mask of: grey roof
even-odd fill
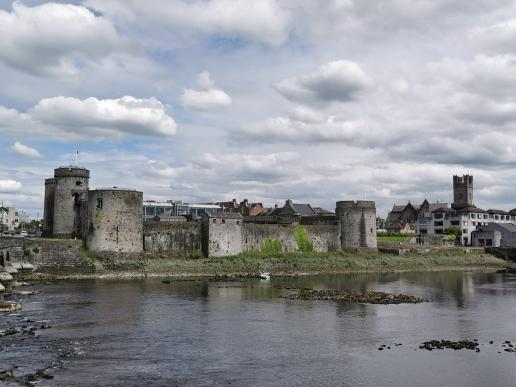
[[[455,213],[456,211],[455,209],[447,207],[441,207],[434,209],[430,212],[435,212],[437,213],[442,212]]]
[[[516,234],[516,225],[515,225],[511,223],[499,223],[489,222],[488,224],[488,228],[494,226],[494,228],[500,228],[504,229],[509,232],[515,232]]]
[[[242,219],[242,215],[240,213],[236,212],[216,212],[214,213],[207,213],[208,217],[212,218],[229,219]]]
[[[455,206],[455,210],[458,212],[462,212],[463,213],[465,212],[470,213],[474,212],[475,213],[485,213],[486,211],[482,209],[478,208],[474,206],[463,206],[459,207]]]
[[[402,212],[406,207],[406,205],[398,205],[394,204],[392,209],[391,212]]]
[[[300,214],[303,215],[307,215],[314,214],[315,212],[309,204],[292,203],[292,207],[294,208],[295,212]]]
[[[502,210],[493,209],[489,209],[485,212],[490,213],[504,215],[510,215],[510,213]]]

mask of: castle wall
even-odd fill
[[[79,202],[86,193],[88,189],[89,179],[89,170],[77,167],[62,167],[55,169],[54,173],[55,185],[54,197],[53,236],[62,237],[81,236],[80,213],[80,209]]]
[[[200,222],[183,222],[179,223],[173,222],[144,222],[144,250],[147,252],[165,254],[169,256],[185,256],[201,250],[202,246],[202,226]]]
[[[54,213],[55,190],[56,182],[55,178],[45,179],[45,187],[44,206],[43,229],[43,236],[47,237],[51,237],[53,235]]]
[[[133,190],[113,188],[111,189],[101,189],[89,191],[88,198],[88,219],[89,225],[86,240],[86,245],[89,250],[94,251],[135,252],[143,252],[143,193]]]
[[[281,241],[284,252],[293,252],[298,250],[296,238],[296,224],[269,224],[245,223],[242,227],[242,251],[260,251],[263,241],[268,240],[277,240]],[[340,249],[340,226],[337,224],[319,224],[317,225],[304,225],[311,241],[315,252],[320,252],[335,251]]]
[[[366,248],[377,249],[376,220],[376,210],[374,201],[338,201],[336,207],[336,215],[340,222],[341,226],[341,248],[345,250],[348,249]]]
[[[202,221],[203,243],[203,253],[208,257],[214,256],[215,257],[236,255],[242,252],[242,221],[241,217],[238,213],[239,218],[231,219],[226,219],[215,217],[204,216]]]

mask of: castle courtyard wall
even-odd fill
[[[296,235],[297,224],[269,224],[245,223],[242,227],[242,251],[260,251],[263,241],[268,240],[278,240],[282,242],[283,251],[288,252],[293,252],[298,250]],[[326,225],[328,224],[321,224],[319,225],[304,225],[311,241],[315,252],[337,251],[340,247],[340,225],[336,224]]]
[[[202,246],[202,226],[200,222],[183,222],[179,223],[173,222],[144,222],[144,250],[148,252],[173,256],[185,256],[190,255],[201,250]]]

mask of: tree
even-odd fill
[[[462,231],[460,228],[453,226],[449,226],[451,227],[446,228],[443,232],[444,235],[453,236],[455,241],[459,241],[462,235]]]

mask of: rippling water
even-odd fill
[[[0,338],[0,370],[18,365],[17,374],[24,374],[44,367],[55,378],[50,381],[41,381],[39,385],[152,386],[175,385],[282,385],[419,386],[513,386],[516,379],[516,354],[504,352],[501,345],[504,340],[516,340],[516,275],[507,273],[460,272],[434,272],[430,273],[359,274],[289,278],[273,278],[267,282],[251,279],[240,282],[209,282],[205,280],[164,283],[157,279],[137,280],[95,280],[36,284],[29,287],[40,292],[32,296],[18,296],[25,308],[18,314],[0,316],[0,328],[23,325],[23,319],[49,321],[52,329],[37,331],[35,336],[21,335]],[[365,305],[340,302],[286,300],[279,298],[283,286],[343,289],[357,291],[373,290],[411,294],[432,299],[432,303],[401,305]],[[479,339],[481,352],[444,350],[430,352],[418,348],[422,342],[431,339]],[[378,351],[381,344],[391,346],[390,350]]]

